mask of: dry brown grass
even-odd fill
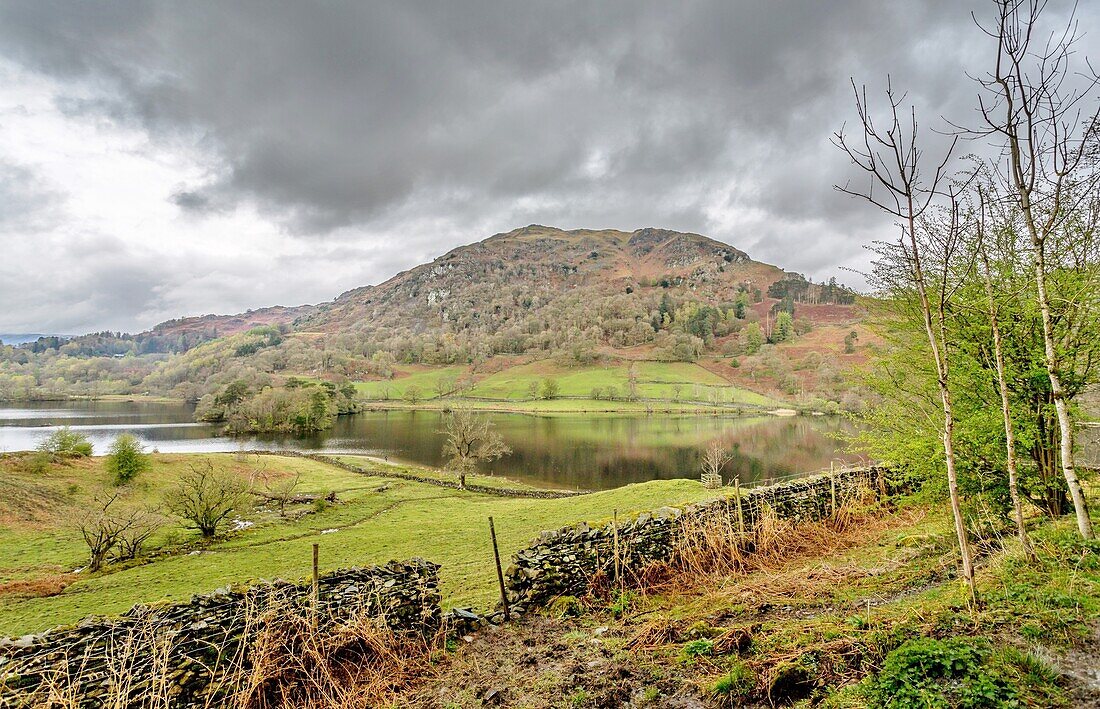
[[[14,599],[19,598],[30,598],[54,596],[59,594],[79,577],[75,574],[69,573],[60,573],[29,579],[19,579],[0,583],[0,598]]]
[[[759,593],[772,586],[770,582],[781,577],[783,589],[788,593],[805,593],[866,572],[855,567],[841,566],[799,571],[797,578],[781,573],[785,566],[798,559],[827,557],[877,537],[889,526],[888,516],[871,514],[862,498],[841,506],[825,520],[798,523],[778,518],[772,510],[765,508],[751,529],[741,534],[733,517],[719,511],[713,514],[682,518],[677,544],[671,561],[654,563],[628,574],[624,580],[627,588],[644,593],[663,593],[718,586],[735,577],[740,588],[749,582]]]
[[[680,623],[666,617],[660,617],[644,623],[627,644],[628,648],[634,650],[650,650],[677,642],[681,634]]]
[[[345,709],[392,704],[417,678],[422,679],[431,669],[430,659],[439,644],[440,638],[426,638],[420,634],[395,632],[379,617],[361,616],[347,623],[317,629],[309,610],[282,607],[269,610],[260,621],[263,628],[251,648],[249,656],[250,669],[245,677],[234,705],[243,709]]]
[[[244,625],[232,635],[250,640],[218,646],[213,666],[191,655],[192,670],[211,679],[194,698],[209,709],[345,709],[394,705],[401,693],[430,674],[432,654],[441,647],[442,636],[427,638],[420,634],[393,632],[382,618],[364,614],[345,622],[316,625],[312,610],[279,595],[268,599],[251,599],[244,611]],[[133,626],[110,637],[107,647],[69,658],[46,673],[33,693],[20,697],[18,706],[78,709],[93,703],[106,709],[165,709],[176,705],[179,688],[172,685],[178,663],[171,659],[179,644],[188,642],[178,630],[141,620]],[[89,677],[94,687],[103,682],[104,691],[91,700],[87,693]]]

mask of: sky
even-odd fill
[[[894,233],[890,221],[832,188],[853,178],[852,167],[829,139],[853,114],[851,78],[877,94],[889,73],[895,86],[906,89],[928,128],[973,120],[977,86],[966,75],[983,73],[995,49],[970,16],[989,17],[993,3],[925,0],[748,1],[402,2],[245,0],[206,2],[0,0],[0,332],[141,331],[167,318],[328,301],[349,288],[379,282],[453,248],[528,224],[631,230],[649,226],[696,232],[727,242],[766,262],[821,280],[833,276],[860,287],[869,258],[865,245]],[[1100,56],[1100,2],[1077,8],[1082,54]],[[1067,16],[1072,4],[1052,0],[1048,17]]]

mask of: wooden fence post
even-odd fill
[[[831,505],[832,507],[831,512],[835,515],[837,508],[836,483],[835,470],[834,461],[830,461],[831,501]]]
[[[737,511],[739,534],[744,535],[745,533],[745,526],[742,505],[742,500],[739,483],[739,477],[735,477],[735,495],[737,507]]]
[[[315,628],[317,625],[317,620],[319,612],[319,544],[315,542],[312,546],[312,573],[311,596],[313,612],[313,621]]]
[[[497,574],[500,590],[503,609],[503,617],[506,622],[510,619],[510,614],[506,590],[502,570],[493,517],[489,516],[489,524]]]
[[[619,541],[617,517],[617,507],[613,512],[613,544],[614,566],[614,581],[619,583],[620,575],[620,564]]]

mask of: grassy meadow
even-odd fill
[[[418,402],[427,404],[460,401],[473,407],[545,412],[562,411],[643,411],[661,401],[660,409],[676,411],[734,407],[765,408],[781,405],[776,400],[732,384],[723,377],[695,363],[642,361],[586,366],[564,366],[548,360],[510,366],[496,372],[480,374],[465,366],[432,367],[420,365],[396,366],[393,379],[356,382],[360,394],[370,400],[389,402],[408,401],[411,389],[419,393]],[[557,384],[559,392],[552,398],[542,398],[539,391],[548,378]],[[458,393],[440,393],[464,378],[472,384]],[[631,376],[634,380],[634,397],[630,396]]]
[[[507,559],[541,531],[584,520],[607,520],[617,508],[621,514],[702,499],[716,494],[689,480],[657,481],[558,500],[504,498],[386,477],[386,471],[411,469],[358,458],[356,462],[372,469],[373,475],[356,474],[312,460],[288,457],[223,454],[154,455],[152,467],[130,484],[115,488],[97,457],[55,463],[45,475],[27,471],[24,457],[12,455],[0,459],[0,635],[16,635],[74,622],[90,614],[117,614],[138,602],[180,600],[233,583],[263,578],[301,579],[309,575],[312,543],[319,543],[322,571],[420,556],[440,564],[445,605],[490,606],[497,592],[486,518],[494,516],[503,558]],[[87,549],[77,528],[78,519],[98,495],[118,490],[126,504],[156,506],[182,473],[206,460],[245,479],[283,479],[300,474],[299,493],[337,493],[338,503],[317,511],[310,505],[294,505],[295,520],[260,507],[240,511],[239,519],[252,525],[207,545],[200,545],[198,535],[170,519],[151,541],[152,555],[146,562],[122,562],[95,574],[73,571],[87,564]],[[502,479],[471,476],[468,481],[501,485]]]

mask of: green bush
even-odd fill
[[[140,473],[149,467],[149,458],[143,451],[142,446],[133,435],[125,433],[118,436],[111,445],[105,461],[106,470],[113,478],[116,484],[125,484],[131,481]]]
[[[543,380],[540,390],[540,395],[542,399],[550,400],[557,398],[560,392],[560,386],[556,380],[549,378]]]
[[[912,707],[986,709],[1016,706],[1016,693],[990,663],[991,648],[987,640],[979,638],[951,638],[943,641],[932,638],[919,638],[908,641],[887,655],[881,672],[871,680],[868,694],[874,706],[899,709]]]
[[[23,462],[23,466],[26,472],[36,475],[43,475],[47,473],[51,470],[52,456],[43,452],[36,452],[25,458]]]
[[[714,641],[708,638],[702,638],[690,641],[684,645],[681,651],[681,655],[683,659],[690,659],[703,656],[709,656],[713,654],[714,650]]]
[[[69,427],[62,427],[43,439],[36,448],[38,452],[47,454],[53,457],[87,457],[93,454],[93,446],[84,434],[72,431]]]

